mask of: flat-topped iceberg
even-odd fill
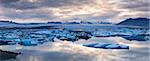
[[[90,43],[88,44],[83,44],[83,46],[89,47],[93,47],[99,43]]]
[[[83,44],[83,46],[96,48],[109,49],[129,49],[129,46],[124,45],[120,44],[115,44],[103,43],[90,43],[88,44]]]
[[[109,45],[111,44],[106,44],[108,43],[104,44],[100,44],[94,45],[94,48],[104,48]]]

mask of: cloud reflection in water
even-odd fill
[[[29,47],[25,46],[19,46],[20,47],[13,50],[18,51],[24,53],[20,55],[13,61],[139,61],[143,60],[146,61],[150,60],[147,58],[149,57],[148,52],[150,47],[148,46],[149,41],[142,42],[132,41],[132,42],[119,37],[111,37],[109,38],[93,38],[89,40],[80,40],[74,43],[70,42],[63,41],[51,42],[46,43],[42,44],[43,45]],[[87,43],[94,43],[92,42],[107,43],[116,43],[128,45],[130,46],[130,49],[128,50],[124,50],[106,49],[100,49],[85,47],[80,44]],[[7,48],[5,45],[4,47],[0,49],[8,49],[12,47]],[[17,46],[13,46],[16,47],[18,47]]]

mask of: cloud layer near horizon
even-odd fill
[[[56,21],[93,21],[103,21],[118,22],[122,21],[124,19],[128,18],[145,17],[149,17],[149,1],[147,0],[0,0],[0,19],[3,20],[13,20],[17,22],[39,22]]]

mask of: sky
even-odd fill
[[[144,17],[148,18],[150,13],[149,12],[149,4],[150,2],[147,0],[0,0],[0,21],[6,21],[8,20],[16,22],[41,22],[58,21],[92,21],[90,22],[99,21],[105,21],[112,22],[116,23],[124,20],[128,18],[131,18]]]

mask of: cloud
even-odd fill
[[[30,21],[40,22],[38,21],[44,22],[56,20],[65,21],[77,20],[78,21],[84,20],[85,21],[101,21],[101,20],[113,22],[119,22],[127,18],[145,17],[149,17],[149,11],[149,2],[146,0],[106,0],[85,0],[0,0],[0,18],[3,19],[13,19],[19,22],[32,22]]]
[[[54,8],[64,6],[77,5],[77,6],[80,5],[87,4],[91,2],[90,0],[0,0],[1,5],[5,7],[17,9],[31,9],[45,7],[56,7]]]
[[[130,9],[140,11],[149,11],[149,2],[145,0],[125,0],[121,1],[124,2],[120,4],[122,8]]]
[[[20,1],[18,0],[0,0],[0,3],[10,3]]]

